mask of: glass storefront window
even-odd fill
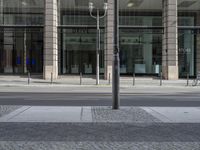
[[[102,16],[104,12],[103,8],[104,2],[103,0],[98,1],[96,0],[89,0],[91,1],[85,0],[70,0],[72,1],[66,0],[59,0],[59,14],[60,18],[59,25],[87,25],[85,26],[91,25],[96,26],[96,22],[95,19],[90,16],[89,11],[89,2],[93,2],[93,3],[95,7],[93,13],[95,16],[96,14],[96,9],[100,9],[100,13]],[[104,26],[104,19],[101,19],[100,21],[100,25],[103,26]]]
[[[136,29],[121,29],[120,32],[120,59],[121,63],[120,64],[121,74],[130,74],[134,73],[139,74],[158,74],[159,72],[159,68],[161,64],[162,52],[162,30],[153,30],[148,29],[140,30],[140,31]]]
[[[44,4],[45,0],[0,0],[0,27],[1,25],[0,32],[1,36],[0,37],[0,59],[1,57],[0,66],[0,73],[17,74],[21,74],[26,73],[29,71],[32,73],[42,73],[43,69],[43,36],[44,14]]]
[[[121,66],[120,64],[122,74],[131,74],[135,72],[146,74],[158,74],[161,63],[162,43],[162,1],[152,0],[133,0],[134,4],[129,5],[130,1],[128,0],[119,0],[120,12],[120,52]],[[72,73],[70,74],[78,73],[83,72],[81,73],[95,74],[96,64],[96,21],[90,16],[88,8],[88,1],[78,0],[60,0],[59,3],[59,39],[59,59],[60,73],[63,74]],[[104,50],[103,52],[104,44],[103,46],[104,41],[103,30],[101,36],[102,50],[100,54],[100,72],[103,73],[104,63]],[[95,8],[100,8],[100,12],[103,13],[103,5],[104,1],[94,0],[90,1],[94,3]],[[101,29],[105,28],[104,20],[103,18],[100,22]],[[139,30],[140,27],[143,27],[143,30]],[[96,11],[94,8],[94,16]],[[155,27],[159,29],[152,29]]]
[[[60,63],[59,65],[61,69],[59,72],[62,74],[78,74],[81,72],[84,74],[95,74],[96,70],[96,29],[80,28],[75,28],[71,29],[61,29],[59,30],[60,40],[60,56],[59,54]],[[103,69],[104,60],[103,43],[104,37],[103,30],[101,30],[101,41],[100,62],[100,73],[103,73],[104,67]]]
[[[44,25],[44,0],[0,0],[0,24],[3,25]]]
[[[162,37],[163,33],[162,28],[162,1],[152,0],[132,0],[134,1],[126,0],[124,1],[120,0],[120,68],[121,74],[134,74],[132,73],[141,74],[159,74],[160,70],[160,66],[162,61]]]
[[[96,19],[91,17],[89,11],[89,1],[77,0],[71,0],[73,1],[65,0],[59,0],[59,61],[59,74],[78,74],[81,72],[84,74],[96,74],[96,59],[97,31],[96,27],[97,23]],[[100,63],[100,73],[104,73],[104,19],[100,19],[101,37]],[[104,2],[103,0],[98,1],[96,0],[91,0],[95,7],[93,13],[95,17],[96,13],[96,9],[100,9],[100,15],[102,16],[104,12],[103,8]]]
[[[155,26],[162,26],[162,1],[160,0],[122,0],[118,1],[120,2],[120,25],[127,26],[150,26],[148,27]]]
[[[195,35],[193,31],[194,30],[179,30],[179,34],[178,41],[179,45],[178,46],[178,51],[179,69],[179,73],[180,77],[186,77],[188,72],[190,76],[194,76],[195,74],[195,55],[194,57],[195,51]]]
[[[155,27],[156,26],[161,27],[162,25],[162,17],[160,16],[129,16],[131,17],[125,16],[120,16],[120,25],[123,26],[144,26],[153,27],[151,26]]]
[[[196,54],[199,53],[199,48],[200,42],[198,36],[199,38],[199,31],[198,33],[200,26],[200,12],[199,14],[200,8],[200,1],[188,1],[178,0],[178,27],[179,31],[178,38],[178,44],[179,72],[179,76],[182,77],[186,77],[188,71],[190,76],[195,76],[196,74]]]
[[[32,73],[42,73],[43,67],[43,29],[39,29],[35,28],[34,29],[26,28],[28,29],[12,28],[2,28],[0,32],[1,36],[0,37],[0,59],[1,57],[0,66],[0,73],[17,74],[21,74],[26,73],[29,71]]]
[[[190,1],[178,0],[178,26],[200,26],[200,12],[199,14],[200,8],[200,1]]]

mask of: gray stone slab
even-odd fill
[[[200,109],[197,107],[147,107],[143,107],[143,109],[147,111],[149,113],[163,122],[170,123],[200,123],[200,119],[199,115],[200,113]]]
[[[92,122],[91,109],[88,107],[49,107],[41,106],[27,107],[25,106],[20,109],[0,118],[0,122],[88,122],[88,121]]]
[[[0,117],[1,117],[5,115],[10,113],[11,112],[16,110],[20,108],[22,106],[14,106],[4,105],[0,105]]]

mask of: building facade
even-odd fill
[[[43,74],[44,79],[49,79],[52,73],[54,79],[61,75],[71,74],[75,75],[81,73],[95,75],[96,71],[96,46],[97,40],[96,31],[96,20],[89,15],[88,2],[93,2],[95,7],[100,9],[100,14],[104,13],[103,5],[105,0],[0,0],[0,74],[25,74],[28,72],[35,74]],[[176,79],[186,77],[188,72],[191,77],[195,77],[200,68],[200,1],[196,0],[119,0],[119,21],[120,69],[121,75],[131,75],[134,73],[140,75],[159,75],[162,69],[164,79]],[[107,14],[104,18],[100,20],[100,29],[101,33],[100,44],[100,74],[104,75],[105,79],[112,74],[113,44],[113,36],[114,0],[107,0],[108,6]],[[92,13],[96,16],[96,8]]]

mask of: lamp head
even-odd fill
[[[91,12],[94,8],[94,6],[92,2],[89,2],[89,9]]]
[[[108,3],[104,3],[104,10],[107,10],[108,8]]]

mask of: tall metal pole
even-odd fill
[[[24,34],[24,73],[27,73],[27,43],[26,45],[27,41],[27,37],[26,39],[27,36],[26,29],[25,27]],[[30,70],[29,69],[29,71],[30,71]]]
[[[119,62],[120,64],[119,55],[119,27],[118,29],[119,23],[119,14],[118,10],[119,6],[118,0],[114,0],[114,43],[113,47],[114,45],[113,58],[113,73],[112,92],[113,104],[112,108],[115,109],[119,109],[120,105],[120,88],[119,90],[120,85],[118,84],[120,84],[119,80],[120,76],[119,67],[120,69]]]
[[[100,45],[100,29],[99,25],[100,27],[99,19],[100,21],[99,14],[99,9],[97,9],[97,42],[96,46],[97,44],[96,53],[96,85],[99,85],[99,59]]]
[[[94,8],[94,6],[92,2],[89,2],[89,8],[90,16],[97,20],[97,32],[96,36],[97,36],[96,40],[97,38],[96,43],[96,85],[99,85],[99,71],[100,73],[99,69],[100,71],[99,66],[99,60],[100,46],[101,46],[100,43],[100,38],[101,40],[100,36],[101,38],[100,31],[100,19],[104,18],[106,15],[108,7],[107,8],[107,3],[104,3],[104,15],[102,16],[100,16],[100,11],[101,10],[97,9],[97,16],[93,16],[92,11]]]

